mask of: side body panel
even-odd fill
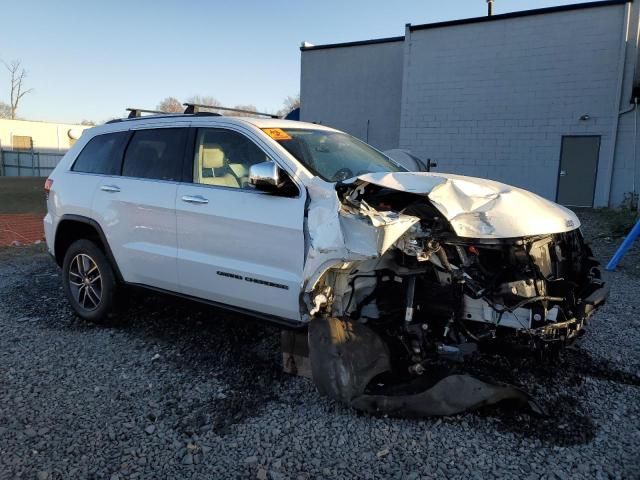
[[[176,263],[177,249],[175,203],[177,183],[154,180],[104,176],[99,183],[93,201],[94,218],[101,226],[111,247],[115,259],[126,282],[143,284],[172,291],[178,289]],[[111,187],[116,187],[119,191],[112,191]]]
[[[100,179],[100,175],[89,174],[69,171],[70,166],[84,147],[92,137],[87,134],[80,139],[65,155],[48,178],[54,181],[47,200],[47,213],[43,220],[45,237],[48,251],[53,255],[55,251],[55,237],[58,224],[63,215],[78,215],[83,217],[92,218],[92,203],[95,192]]]
[[[178,277],[181,288],[181,293],[285,318],[296,321],[300,319],[300,294],[305,251],[304,218],[306,191],[302,183],[296,180],[300,195],[294,198],[279,196],[251,189],[189,183],[181,183],[178,187],[176,199],[178,242]],[[295,179],[295,174],[264,142],[256,132],[227,125],[220,125],[224,130],[235,131],[260,148],[268,158],[276,159]],[[193,171],[193,157],[185,159],[185,171]],[[189,201],[195,197],[199,202]]]
[[[299,298],[304,258],[304,239],[303,228],[304,198],[287,198],[229,188],[181,184],[178,188],[176,205],[178,237],[178,274],[182,293],[214,301],[250,309],[295,320],[299,320]],[[208,200],[208,204],[192,204],[180,200],[186,196],[198,196]]]

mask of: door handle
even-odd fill
[[[186,195],[181,197],[182,201],[183,201],[187,203],[198,204],[208,204],[208,199],[202,196],[198,195]]]
[[[120,188],[118,186],[114,185],[102,185],[100,188],[101,190],[106,192],[115,193],[120,192]]]
[[[567,172],[565,170],[561,170],[559,174],[559,176],[567,176]]]

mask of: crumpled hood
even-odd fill
[[[345,183],[353,182],[357,185],[368,183],[404,192],[426,195],[431,202],[450,223],[458,236],[470,238],[512,238],[572,231],[580,226],[580,221],[572,211],[564,207],[525,190],[490,180],[459,175],[428,172],[381,172],[362,175]]]

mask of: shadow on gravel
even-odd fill
[[[528,358],[510,359],[495,357],[485,364],[477,364],[470,368],[480,375],[488,375],[497,380],[518,385],[531,393],[533,398],[541,403],[548,415],[542,416],[523,412],[506,404],[481,409],[475,414],[481,417],[492,417],[499,422],[497,427],[499,431],[514,433],[518,435],[531,437],[552,445],[567,446],[589,443],[595,436],[597,427],[582,406],[582,399],[584,393],[584,382],[586,377],[630,385],[640,385],[640,378],[619,369],[610,361],[593,359],[589,353],[578,348],[571,348],[560,352],[557,356],[543,360]]]
[[[148,360],[142,368],[159,369],[158,364],[163,362],[168,381],[162,387],[162,395],[155,403],[164,416],[179,419],[173,428],[187,435],[213,429],[218,434],[226,434],[232,425],[259,414],[268,403],[278,397],[280,383],[288,379],[281,369],[279,353],[279,329],[246,316],[230,313],[194,303],[141,291],[131,291],[120,313],[105,325],[99,326],[84,322],[73,314],[61,289],[58,269],[43,251],[32,249],[12,256],[1,266],[0,277],[4,273],[11,275],[10,280],[0,284],[0,303],[17,322],[57,331],[69,331],[84,335],[88,332],[109,331],[143,339],[134,346],[143,352],[136,352],[132,363]],[[225,387],[221,392],[191,391],[217,377]],[[160,354],[159,362],[152,362],[153,355]],[[176,373],[180,375],[180,384],[175,383]]]
[[[514,433],[518,436],[534,438],[546,444],[563,447],[586,444],[592,441],[598,429],[589,416],[582,412],[579,400],[573,396],[565,395],[560,395],[552,401],[546,403],[545,408],[549,415],[541,416],[527,413],[523,413],[521,409],[511,408],[505,404],[492,407],[486,407],[476,413],[480,417],[492,417],[498,421],[496,427],[498,431]]]
[[[105,328],[141,339],[137,347],[143,350],[143,357],[150,360],[159,351],[161,360],[172,373],[157,401],[164,415],[177,419],[174,428],[187,435],[208,430],[224,435],[235,424],[260,414],[270,401],[278,398],[280,387],[290,377],[282,373],[279,355],[279,329],[249,317],[225,312],[189,302],[143,292],[132,292],[127,307],[111,327],[99,327],[83,322],[73,315],[62,292],[58,269],[43,251],[35,250],[1,265],[0,274],[21,273],[0,282],[0,301],[7,312],[20,321],[36,319],[39,326],[53,330],[70,330],[83,332]],[[640,385],[640,378],[621,370],[609,361],[593,359],[586,351],[576,348],[566,350],[549,359],[491,357],[465,365],[465,370],[482,378],[492,379],[519,386],[531,394],[548,411],[548,416],[539,417],[505,405],[484,408],[474,414],[481,418],[488,417],[496,420],[498,430],[535,438],[552,445],[564,446],[586,444],[594,438],[597,428],[582,406],[585,377],[636,386]],[[225,385],[224,391],[214,393],[189,391],[212,378],[219,378]],[[175,384],[175,371],[184,374],[179,384]],[[149,369],[158,368],[149,361]]]
[[[180,299],[138,291],[130,293],[129,308],[121,313],[121,328],[128,334],[142,337],[146,344],[162,348],[162,360],[172,365],[172,369],[189,374],[190,380],[200,379],[205,381],[213,377],[218,378],[226,384],[225,390],[212,398],[204,396],[196,397],[187,406],[181,403],[173,385],[165,385],[166,396],[173,399],[164,403],[164,407],[174,416],[181,419],[175,428],[188,435],[204,430],[211,429],[220,435],[228,434],[230,426],[260,414],[267,405],[278,397],[278,384],[286,380],[279,361],[279,328],[264,324],[250,317],[231,313]]]

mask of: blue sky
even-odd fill
[[[104,2],[52,0],[40,1],[22,0],[3,2],[0,35],[0,60],[21,59],[29,75],[27,82],[35,91],[24,98],[19,110],[19,117],[36,120],[78,122],[84,119],[99,121],[122,115],[126,106],[153,108],[165,97],[174,96],[181,100],[195,94],[215,96],[225,105],[254,104],[259,110],[274,111],[281,107],[284,98],[299,92],[300,41],[318,44],[402,35],[406,23],[418,24],[486,15],[485,0],[435,0],[395,1],[363,0],[283,1],[227,1],[109,0]],[[495,0],[494,13],[501,13],[579,2],[558,0]],[[8,73],[0,69],[0,101],[9,102]]]

